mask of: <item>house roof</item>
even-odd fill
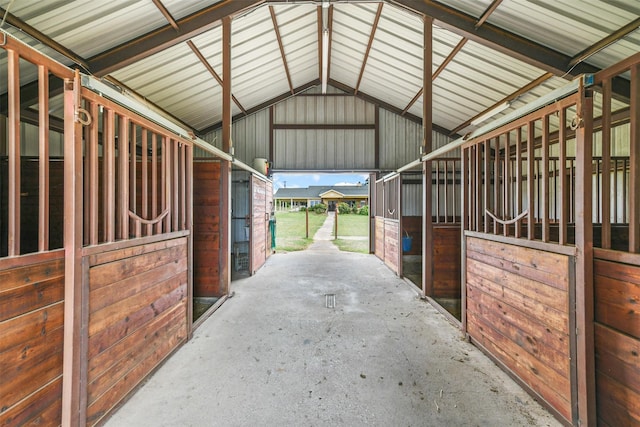
[[[466,133],[478,128],[470,122],[494,106],[510,101],[503,115],[546,94],[580,74],[605,68],[639,51],[640,3],[636,0],[598,0],[559,2],[555,0],[442,0],[438,1],[408,0],[367,1],[331,0],[326,14],[321,1],[257,0],[119,0],[104,2],[75,0],[40,0],[36,2],[1,2],[10,7],[4,30],[70,66],[76,64],[96,76],[109,78],[125,91],[135,91],[199,134],[220,126],[222,118],[222,19],[231,16],[231,71],[234,115],[243,116],[321,83],[323,26],[329,31],[328,84],[334,87],[376,103],[419,122],[423,113],[421,93],[423,77],[423,13],[433,17],[433,126],[442,133]],[[25,85],[36,80],[35,72],[24,67],[20,74]],[[628,76],[621,77],[614,84],[616,92],[628,92]],[[6,79],[0,79],[0,93],[7,93]],[[6,56],[0,56],[0,70],[6,65]]]
[[[352,186],[311,186],[307,188],[279,188],[274,195],[274,199],[320,199],[326,193],[333,191],[341,194],[345,197],[368,197],[369,187],[365,185],[359,186],[356,185]]]

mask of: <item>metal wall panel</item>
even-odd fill
[[[402,216],[422,216],[423,190],[423,184],[405,183],[403,181],[402,188],[402,205],[401,209]],[[422,175],[418,175],[414,179],[422,179]]]
[[[374,170],[374,130],[319,130],[276,130],[274,140],[274,151],[273,168],[287,170]]]

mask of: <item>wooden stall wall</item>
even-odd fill
[[[567,256],[474,237],[466,237],[466,256],[467,330],[473,341],[484,349],[546,401],[567,421],[572,419],[569,319],[569,297],[570,279],[573,275],[570,269],[571,258]]]
[[[269,203],[272,199],[272,184],[253,175],[251,179],[252,209],[251,236],[250,244],[251,248],[250,270],[252,275],[265,263],[270,251],[269,223],[271,210]]]
[[[629,426],[640,425],[640,312],[637,307],[640,302],[640,266],[627,264],[599,259],[595,259],[594,265],[595,307],[595,345],[596,359],[597,411],[599,424],[607,426]]]
[[[220,161],[207,161],[205,162],[194,162],[193,166],[194,182],[194,218],[193,222],[194,280],[194,295],[198,297],[221,297],[224,293],[221,283],[220,268],[220,226],[221,210],[220,199],[221,191],[220,170]]]
[[[0,338],[0,426],[41,425],[59,425],[61,420],[63,351],[64,275],[64,251],[50,252],[0,260]]]
[[[175,349],[187,339],[188,326],[187,313],[188,260],[188,237],[177,237],[172,239],[109,250],[103,247],[101,252],[85,257],[85,262],[88,267],[89,304],[88,335],[87,402],[87,421],[90,426],[96,424],[126,396],[147,375]]]
[[[384,232],[385,230],[385,222],[384,218],[376,216],[375,219],[375,255],[380,259],[384,261],[385,257],[385,244],[384,246],[385,238]]]
[[[461,237],[460,225],[446,225],[434,224],[433,229],[433,263],[434,267],[433,272],[433,295],[429,295],[435,298],[461,298]]]
[[[401,274],[400,256],[401,252],[400,231],[400,222],[397,220],[384,219],[384,262],[389,268],[397,274]]]

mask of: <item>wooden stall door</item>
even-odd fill
[[[473,342],[482,348],[530,389],[538,395],[567,422],[571,421],[573,400],[571,388],[570,319],[573,315],[570,302],[570,288],[575,285],[570,282],[574,276],[571,270],[574,261],[570,256],[474,237],[466,236],[466,260],[467,330]]]
[[[64,251],[55,251],[16,258],[0,259],[0,425],[59,425],[61,421],[62,395],[64,290]]]
[[[599,425],[632,426],[640,424],[640,312],[637,308],[640,298],[640,266],[600,259],[594,261],[595,311],[596,388],[597,410]],[[635,263],[640,264],[640,259],[634,255],[627,258],[634,258]]]
[[[252,208],[251,239],[250,243],[251,249],[250,271],[252,275],[266,262],[267,246],[267,240],[269,213],[267,203],[267,191],[272,185],[254,176],[251,179]]]
[[[194,188],[193,250],[194,256],[193,265],[194,273],[194,297],[222,297],[225,291],[221,286],[220,265],[220,223],[221,211],[220,198],[221,192],[220,177],[220,162],[216,161],[193,162]]]

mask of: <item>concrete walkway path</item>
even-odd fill
[[[111,427],[180,426],[559,426],[550,415],[479,351],[461,338],[459,331],[427,303],[418,299],[413,289],[395,275],[375,256],[341,252],[328,247],[321,233],[318,241],[305,251],[273,255],[255,276],[232,283],[235,297],[229,300],[195,332],[193,338],[175,353],[105,425]],[[335,295],[335,308],[326,308],[332,297],[326,294]]]

